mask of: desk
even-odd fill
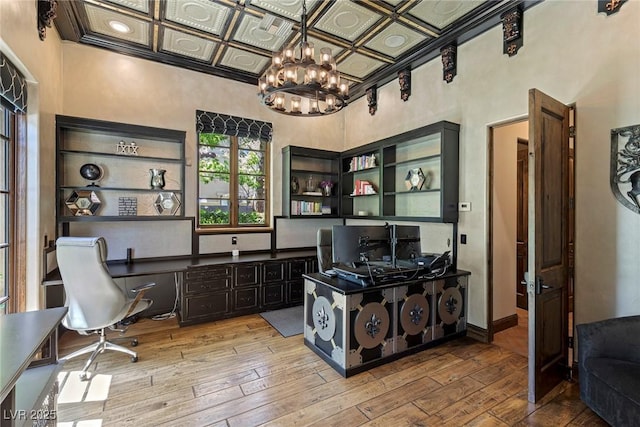
[[[46,420],[55,422],[55,409],[42,409],[42,403],[50,393],[55,382],[62,365],[57,363],[57,328],[67,311],[66,307],[4,315],[0,316],[0,358],[2,365],[0,372],[1,401],[0,422],[1,427],[12,426],[31,425],[35,419]],[[48,354],[40,360],[34,360],[44,346]]]
[[[227,256],[207,256],[167,258],[136,260],[129,264],[122,262],[107,262],[110,273],[114,279],[124,279],[124,286],[127,290],[136,286],[146,277],[151,281],[159,281],[161,274],[170,276],[144,295],[155,302],[145,316],[172,311],[176,295],[173,277],[177,275],[177,282],[180,318],[180,326],[281,308],[302,303],[303,289],[302,274],[317,272],[317,254],[315,250],[298,250],[293,251],[246,253],[237,257]],[[42,284],[46,286],[47,306],[63,304],[62,291],[62,279],[56,269],[47,276]],[[59,296],[52,290],[57,285]]]
[[[346,377],[457,337],[466,335],[468,271],[456,270],[435,279],[398,280],[370,287],[363,287],[338,278],[329,278],[318,273],[305,276],[304,317],[304,344],[310,348],[342,375]]]

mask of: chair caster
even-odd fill
[[[134,363],[138,361],[138,357],[136,356],[132,356],[131,358],[131,362]]]
[[[138,340],[134,338],[133,340],[132,338],[131,345],[134,347],[138,345]]]

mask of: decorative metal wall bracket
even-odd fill
[[[598,0],[598,13],[605,13],[608,15],[618,12],[620,8],[627,0]]]
[[[408,68],[398,72],[398,76],[400,88],[401,99],[406,102],[411,94],[411,70]]]
[[[44,41],[46,37],[46,28],[52,26],[53,19],[57,17],[56,8],[57,10],[58,0],[37,0],[38,11],[37,22],[39,36],[40,40]]]
[[[612,190],[616,199],[626,207],[634,212],[640,214],[640,125],[635,125],[611,130],[611,146],[610,181]]]
[[[367,102],[369,110],[369,114],[373,116],[376,113],[377,109],[377,85],[373,85],[366,90],[366,94]]]
[[[457,73],[457,44],[451,44],[440,49],[442,58],[443,68],[443,80],[450,84]]]
[[[501,18],[503,26],[503,53],[512,56],[516,55],[518,50],[523,46],[523,14],[522,7],[519,5],[502,14]]]

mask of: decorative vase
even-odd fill
[[[316,191],[316,185],[312,175],[310,175],[306,183],[306,191],[308,192],[312,192]]]
[[[163,189],[165,185],[165,180],[164,175],[167,171],[163,169],[149,169],[150,175],[151,175],[150,182],[151,189]]]

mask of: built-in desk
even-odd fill
[[[304,343],[341,374],[346,377],[417,351],[466,334],[468,271],[456,270],[435,279],[399,280],[369,287],[364,287],[339,278],[330,278],[318,273],[305,276],[304,317]]]
[[[160,275],[169,275],[169,282],[155,287],[144,295],[154,300],[153,311],[167,312],[172,309],[178,288],[180,324],[185,325],[303,304],[303,274],[317,272],[317,256],[315,250],[297,250],[291,251],[248,253],[235,257],[226,255],[214,256],[181,257],[135,260],[131,263],[117,262],[107,262],[111,277],[133,282],[131,286],[126,285],[127,289],[134,287],[146,278],[155,282]],[[56,284],[61,291],[62,279],[57,269],[47,275],[42,284],[49,288]],[[63,303],[62,297],[53,298],[59,306]],[[47,292],[48,301],[51,293]]]
[[[57,362],[57,328],[67,311],[66,307],[4,315],[0,315],[0,380],[1,394],[0,423],[1,427],[29,425],[55,425],[56,414],[55,399],[57,375],[63,366]]]

